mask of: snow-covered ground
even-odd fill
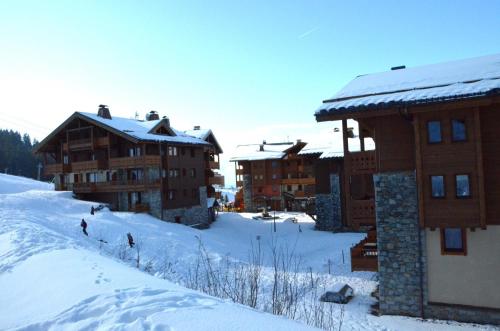
[[[369,295],[376,285],[374,272],[350,272],[349,247],[360,240],[364,235],[354,233],[332,234],[313,230],[314,224],[307,216],[299,214],[279,214],[275,233],[273,221],[254,221],[251,214],[222,213],[209,230],[200,231],[181,225],[162,222],[148,215],[128,213],[113,213],[103,209],[92,216],[88,213],[92,203],[74,200],[69,192],[53,192],[49,186],[25,179],[0,174],[0,192],[18,192],[0,195],[0,329],[41,330],[250,330],[307,330],[309,326],[187,289],[160,277],[166,275],[173,281],[183,284],[199,255],[200,241],[214,260],[247,261],[252,245],[260,244],[264,253],[262,277],[264,284],[272,277],[270,247],[272,242],[288,247],[298,257],[302,258],[300,273],[321,277],[329,289],[347,283],[354,288],[356,296],[343,310],[337,305],[333,305],[333,316],[337,321],[342,319],[342,330],[494,330],[494,327],[436,321],[432,322],[393,316],[376,317],[369,314],[369,307],[374,301]],[[131,232],[140,248],[141,269],[147,268],[154,276],[134,267],[137,250],[127,248],[125,234]],[[88,222],[89,238],[83,235],[80,226],[82,217]],[[292,216],[298,219],[297,224],[291,221]]]

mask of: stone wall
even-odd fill
[[[171,209],[164,209],[163,214],[163,220],[171,222],[176,222],[176,219],[179,219],[179,222],[186,225],[203,224],[209,224],[208,210],[207,205],[207,191],[205,186],[199,188],[200,204],[195,206],[181,208]]]
[[[318,230],[329,231],[334,231],[339,229],[342,227],[341,202],[341,197],[340,180],[338,174],[330,174],[330,193],[326,194],[316,194],[316,214],[317,218],[316,223],[316,227]]]
[[[155,190],[148,190],[142,193],[142,201],[145,203],[149,204],[150,210],[150,214],[154,216],[154,217],[161,218],[161,193],[159,189]]]
[[[429,318],[447,320],[453,320],[461,322],[500,325],[500,310],[478,308],[462,306],[434,304],[425,304],[425,318]]]
[[[425,239],[420,236],[417,195],[417,185],[414,171],[408,172],[394,172],[374,175],[376,208],[378,257],[379,269],[379,288],[380,308],[381,314],[407,315],[412,316],[421,316],[422,300],[421,244]]]
[[[245,212],[252,212],[254,211],[253,207],[252,192],[252,176],[248,174],[244,175],[243,176],[243,196]]]
[[[118,195],[118,204],[117,209],[120,211],[128,211],[129,208],[128,203],[128,193],[126,192],[119,192]]]

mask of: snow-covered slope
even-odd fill
[[[53,190],[54,188],[53,184],[37,181],[28,178],[15,176],[4,174],[0,174],[0,194],[15,193],[24,192],[30,190]]]
[[[251,214],[222,214],[209,230],[202,231],[176,224],[162,222],[148,215],[100,211],[93,216],[89,214],[91,203],[72,199],[70,192],[57,192],[49,190],[37,190],[39,182],[25,183],[24,192],[12,194],[0,194],[0,329],[43,330],[305,330],[311,327],[190,290],[160,278],[134,268],[136,251],[126,246],[125,234],[130,231],[141,248],[141,270],[151,262],[153,273],[168,262],[170,279],[182,283],[198,256],[198,247],[200,239],[213,259],[223,259],[228,256],[237,261],[248,261],[250,242],[259,239],[265,252],[263,275],[263,291],[271,276],[271,257],[267,252],[271,241],[288,244],[304,262],[300,271],[309,278],[309,272],[322,275],[330,288],[347,282],[354,288],[356,297],[344,307],[342,330],[493,330],[493,327],[478,327],[457,323],[425,322],[403,317],[375,317],[368,314],[370,304],[375,301],[369,296],[376,284],[373,273],[351,273],[348,258],[349,247],[364,236],[354,233],[332,234],[313,230],[314,223],[304,215],[282,214],[276,225],[277,232],[273,232],[273,221],[254,221]],[[11,191],[20,191],[11,187],[13,178],[0,175],[0,187],[7,187]],[[79,225],[82,218],[87,220],[89,237],[84,236]],[[339,320],[340,307],[334,304],[334,319]],[[297,224],[290,221],[292,215],[298,219]]]

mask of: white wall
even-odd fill
[[[486,230],[476,229],[474,233],[467,229],[467,255],[441,255],[440,233],[438,229],[434,231],[426,230],[426,240],[428,263],[428,277],[429,301],[433,302],[465,305],[500,309],[500,226],[488,226]]]

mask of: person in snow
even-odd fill
[[[87,224],[84,219],[82,219],[81,224],[82,230],[85,235],[88,236],[88,234],[86,230],[87,228]]]
[[[91,208],[90,214],[93,215],[94,215],[95,211],[94,207],[92,205]]]
[[[128,242],[130,247],[133,248],[135,244],[132,236],[130,233],[127,233]]]

